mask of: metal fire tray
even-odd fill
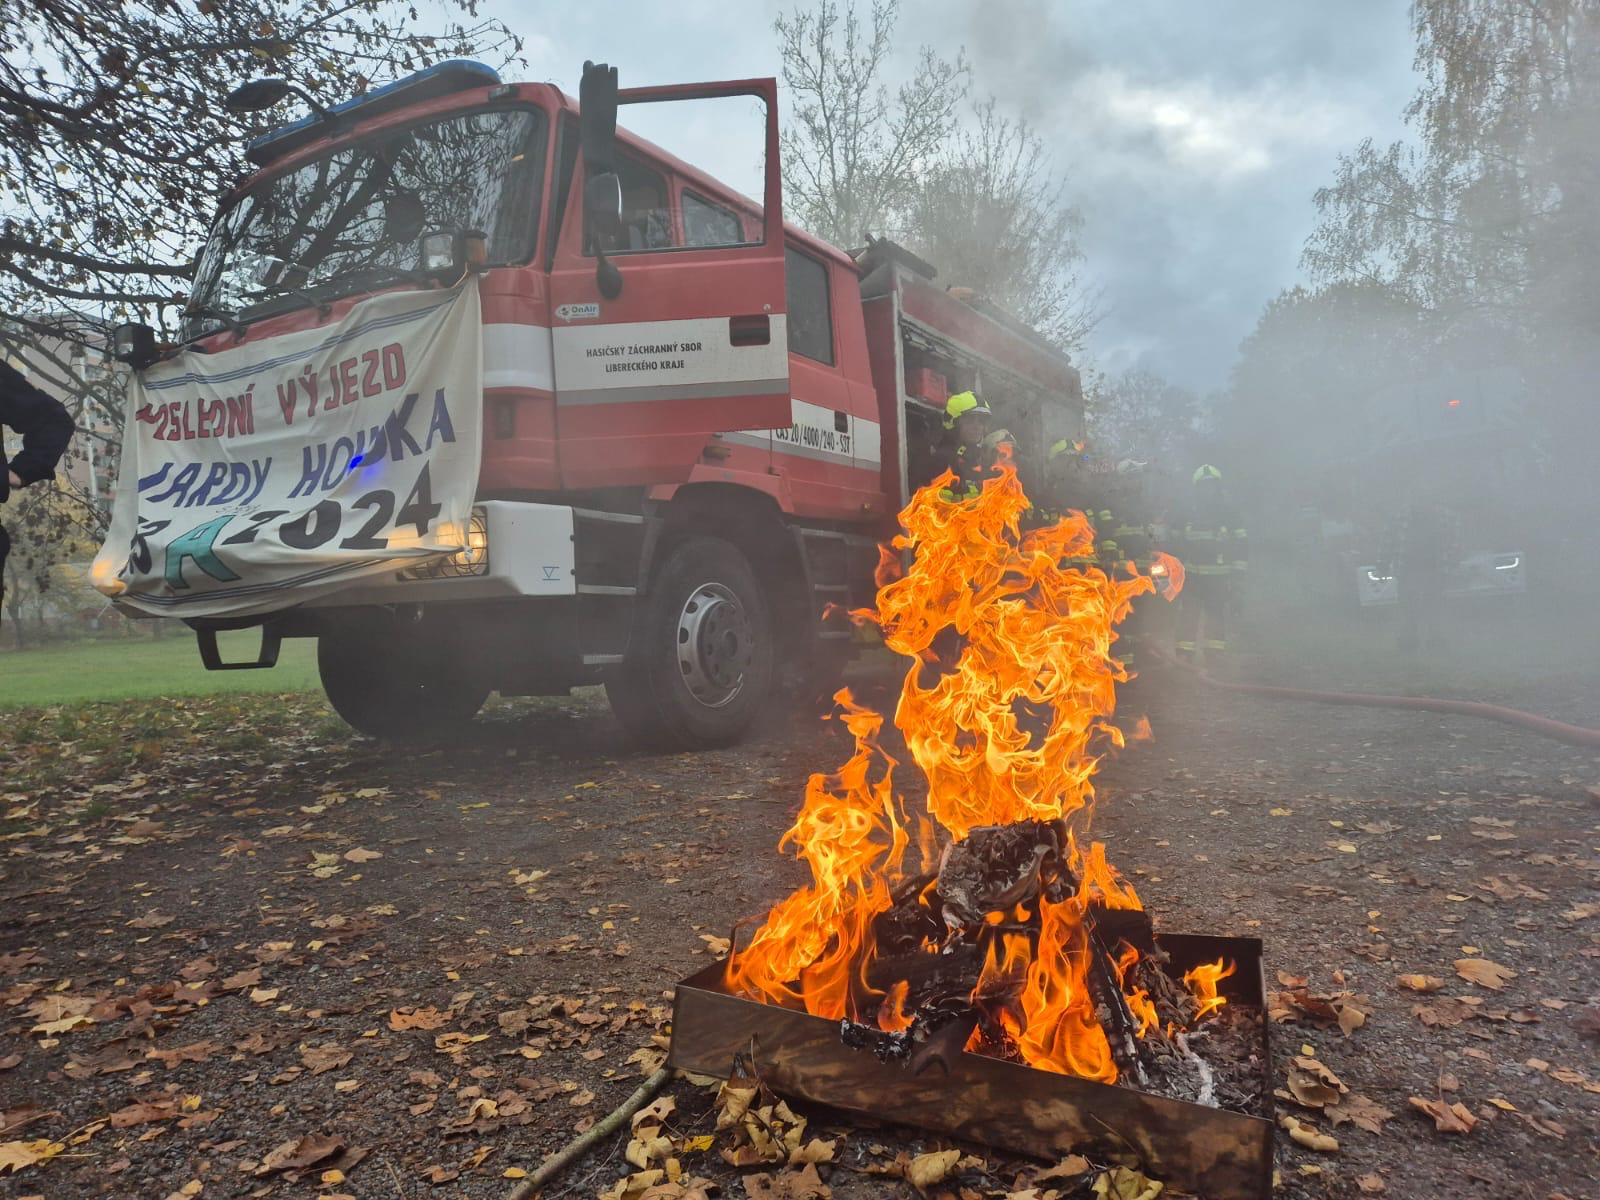
[[[1152,1176],[1214,1200],[1271,1200],[1273,1124],[1265,1119],[965,1053],[956,1055],[948,1077],[936,1069],[918,1074],[841,1043],[839,1022],[730,995],[722,987],[723,963],[700,971],[677,985],[669,1062],[675,1067],[705,1075],[726,1076],[736,1053],[754,1049],[755,1067],[773,1090],[883,1120],[922,1127],[1019,1153],[1048,1158],[1072,1152],[1140,1166]],[[1162,934],[1156,940],[1171,959],[1166,968],[1175,977],[1197,965],[1225,957],[1237,962],[1237,971],[1218,986],[1230,1001],[1263,1009],[1265,988],[1260,940],[1199,935]],[[1258,1055],[1262,1096],[1271,1095],[1267,1022],[1263,1014]]]

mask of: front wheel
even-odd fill
[[[636,616],[625,664],[605,686],[614,712],[633,737],[648,744],[676,749],[726,746],[740,739],[756,720],[771,694],[775,655],[769,610],[764,595],[745,556],[731,543],[712,537],[690,537],[671,548]]]
[[[342,719],[362,734],[390,740],[426,740],[458,731],[470,722],[487,698],[488,689],[442,662],[403,656],[380,638],[361,631],[343,629],[321,635],[318,640],[318,671],[330,703]]]

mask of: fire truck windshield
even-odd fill
[[[220,214],[200,261],[184,336],[190,340],[222,327],[221,315],[247,321],[405,279],[417,269],[420,234],[437,229],[479,230],[487,235],[489,265],[520,262],[530,257],[536,236],[547,120],[540,109],[519,108],[453,115],[397,130],[386,130],[258,183]]]

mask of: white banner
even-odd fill
[[[240,615],[275,610],[464,545],[478,480],[482,445],[482,334],[476,278],[456,290],[386,293],[358,304],[341,321],[209,354],[187,351],[134,377],[110,532],[94,564],[95,586],[134,608],[161,616]]]

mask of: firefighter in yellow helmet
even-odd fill
[[[963,500],[978,496],[984,482],[997,474],[1002,445],[1015,449],[1015,441],[1007,429],[991,429],[993,412],[970,390],[953,394],[946,403],[944,425],[946,430],[945,465],[955,476],[954,482],[941,493],[949,500]]]
[[[1181,658],[1218,658],[1230,649],[1226,628],[1238,585],[1248,566],[1247,530],[1233,515],[1223,490],[1222,473],[1214,466],[1204,463],[1192,473],[1192,491],[1187,514],[1171,527],[1171,549],[1185,566],[1185,582],[1179,601],[1176,648]]]
[[[1079,439],[1061,439],[1051,445],[1047,453],[1046,476],[1040,489],[1042,515],[1050,523],[1058,522],[1073,511],[1081,511],[1089,523],[1096,539],[1095,553],[1068,560],[1071,566],[1082,567],[1099,565],[1110,571],[1119,562],[1119,549],[1111,534],[1112,516],[1105,474],[1089,452],[1086,441]]]

